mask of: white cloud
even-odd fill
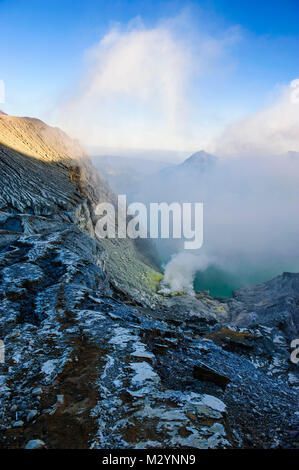
[[[89,146],[150,149],[169,149],[184,150],[198,142],[202,143],[200,132],[189,119],[190,111],[199,104],[192,102],[192,81],[212,68],[236,39],[238,35],[234,29],[225,32],[220,39],[192,31],[191,19],[182,14],[180,17],[162,22],[155,27],[145,28],[140,20],[135,21],[125,28],[113,27],[87,54],[87,68],[83,72],[83,80],[74,98],[61,107],[58,123]]]
[[[212,150],[217,153],[222,155],[237,156],[261,156],[281,154],[291,151],[299,152],[299,78],[291,82],[288,86],[284,88],[278,100],[269,107],[260,111],[249,117],[228,126],[220,138],[214,144]]]

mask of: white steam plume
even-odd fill
[[[212,150],[220,155],[231,157],[275,155],[285,153],[289,151],[299,151],[299,79],[295,79],[288,86],[284,88],[280,96],[272,106],[262,110],[247,118],[234,123],[227,127],[221,137],[212,145]]]
[[[204,270],[208,267],[212,260],[201,254],[193,254],[185,251],[175,255],[174,254],[165,268],[163,280],[160,285],[160,293],[167,294],[178,292],[184,292],[192,295],[194,293],[193,284],[194,278],[197,271]]]
[[[195,274],[211,264],[240,279],[244,283],[249,282],[251,273],[261,274],[265,281],[268,271],[271,277],[284,271],[299,271],[299,225],[298,212],[299,188],[299,80],[294,80],[284,90],[280,99],[270,108],[260,111],[253,116],[228,128],[215,147],[223,157],[215,161],[211,158],[211,166],[205,171],[200,171],[200,164],[196,167],[183,166],[172,172],[169,177],[156,178],[143,185],[141,198],[149,199],[154,194],[160,200],[183,202],[204,202],[204,244],[199,253],[206,256],[203,262],[201,257],[184,252],[172,257],[165,269],[165,279],[163,286],[168,285],[170,291],[191,291]],[[173,251],[178,251],[178,246],[173,243]]]

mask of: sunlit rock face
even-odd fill
[[[151,250],[146,244],[135,245],[131,240],[97,240],[94,234],[95,221],[94,208],[98,201],[115,201],[115,197],[78,145],[57,129],[50,128],[40,121],[0,115],[0,338],[5,343],[5,362],[0,364],[1,448],[163,448],[295,447],[298,440],[297,432],[298,376],[296,365],[290,361],[290,342],[298,325],[297,292],[299,275],[286,275],[264,284],[237,291],[233,299],[215,299],[204,291],[193,295],[165,296],[157,294],[155,263]]]

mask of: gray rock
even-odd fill
[[[25,447],[25,449],[31,449],[29,450],[36,449],[41,449],[45,447],[46,446],[45,442],[39,439],[29,440]]]
[[[235,291],[233,295],[234,297],[229,303],[233,323],[243,327],[262,325],[273,328],[276,327],[283,331],[289,341],[299,336],[299,274],[286,272],[270,281],[256,285],[243,287]]]
[[[33,420],[38,414],[37,410],[29,410],[29,411],[26,418],[27,420],[27,422],[29,422]]]
[[[17,420],[19,421],[14,421],[12,424],[12,425],[14,428],[21,427],[25,424],[24,423],[22,420]]]

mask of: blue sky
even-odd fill
[[[189,101],[188,119],[209,130],[226,125],[228,121],[247,116],[271,102],[282,86],[286,85],[299,76],[299,4],[298,0],[270,1],[206,0],[195,2],[176,1],[166,2],[153,1],[37,0],[0,0],[1,44],[0,78],[6,82],[6,102],[2,107],[8,114],[31,115],[55,122],[55,118],[63,124],[63,119],[53,111],[68,99],[72,100],[79,94],[89,69],[88,56],[98,46],[103,49],[101,41],[116,27],[119,31],[118,48],[127,38],[126,33],[134,21],[141,22],[143,31],[156,31],[162,21],[164,31],[169,29],[174,47],[177,39],[181,50],[187,37],[186,50],[197,60],[196,42],[216,40],[218,51],[200,51],[200,61],[205,60],[199,75],[193,70],[184,83],[186,94]],[[141,134],[156,118],[153,111],[139,102],[135,95],[133,102],[121,95],[119,104],[115,106],[115,93],[120,97],[120,90],[110,90],[105,102],[101,101],[97,113],[93,109],[92,119],[99,115],[101,107],[110,108],[110,98],[115,112],[106,116],[110,123],[116,120],[117,126],[122,127],[122,120],[136,109],[137,117],[144,111],[144,123],[139,116],[138,122],[129,117],[131,128],[142,126]],[[139,146],[142,140],[123,142],[120,136],[115,145]],[[178,17],[184,17],[183,21],[174,21]],[[101,115],[102,125],[108,126]],[[93,63],[94,69],[100,65]]]

